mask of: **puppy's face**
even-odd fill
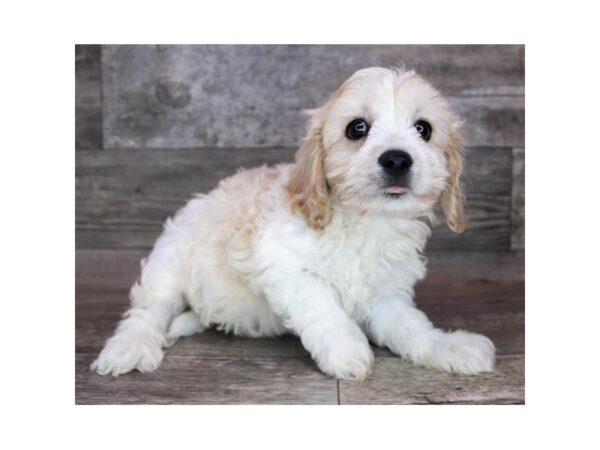
[[[459,177],[462,170],[461,149],[458,121],[438,92],[413,72],[401,72],[379,68],[371,68],[356,72],[323,107],[311,113],[308,137],[299,152],[296,175],[302,175],[306,195],[317,196],[312,199],[304,198],[304,212],[310,225],[312,207],[312,219],[322,219],[314,228],[326,225],[330,206],[355,209],[361,212],[391,212],[411,219],[427,213],[440,198],[450,226],[454,231],[461,232],[464,228]],[[312,195],[307,190],[311,185],[313,189]]]

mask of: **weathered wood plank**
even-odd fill
[[[75,106],[76,132],[76,149],[101,149],[103,145],[102,134],[101,64],[101,45],[75,45],[75,52],[75,96],[76,102]]]
[[[75,253],[75,286],[76,290],[86,290],[90,291],[107,290],[127,290],[139,276],[140,268],[140,261],[148,255],[148,250],[142,250],[86,249],[77,249]]]
[[[142,403],[172,404],[255,403],[336,403],[337,397],[336,381],[321,375],[296,337],[288,336],[272,339],[253,339],[230,336],[213,331],[183,339],[167,350],[164,365],[152,374],[134,373],[117,379],[101,377],[89,371],[89,365],[113,331],[121,315],[127,308],[127,291],[138,274],[140,261],[146,251],[77,250],[76,258],[76,403],[81,404],[119,404]],[[374,348],[376,356],[375,371],[363,384],[342,382],[339,390],[344,403],[523,403],[523,367],[524,339],[524,265],[523,254],[453,253],[431,255],[428,277],[416,289],[417,302],[437,326],[444,328],[462,328],[486,334],[494,341],[500,356],[496,373],[477,377],[463,377],[429,371],[406,364],[386,350]]]
[[[458,235],[452,232],[446,225],[444,217],[440,217],[438,222],[432,227],[433,233],[431,238],[426,247],[426,252],[465,251],[508,251],[510,246],[510,239],[508,235],[510,228],[510,216],[508,212],[510,208],[510,195],[489,195],[477,193],[467,193],[467,205],[466,210],[469,218],[467,228],[464,233]]]
[[[249,357],[239,356],[235,358],[212,356],[177,355],[175,351],[166,353],[161,368],[151,373],[135,372],[116,378],[97,375],[88,369],[96,354],[76,354],[76,404],[337,404],[337,385],[335,380],[324,375],[315,369],[311,357],[286,358],[284,363],[278,357]]]
[[[524,255],[520,253],[451,252],[453,253],[433,253],[427,256],[428,273],[426,279],[427,284],[438,286],[441,292],[449,280],[460,279],[464,281],[473,280],[485,285],[494,282],[524,282]],[[139,275],[141,259],[148,255],[149,250],[103,249],[76,249],[76,288],[84,290],[119,290],[128,289]]]
[[[305,130],[301,109],[317,107],[355,70],[375,65],[390,66],[404,62],[407,66],[416,69],[449,96],[459,112],[466,117],[466,137],[469,145],[522,145],[524,74],[524,46],[467,46],[455,45],[433,46],[394,46],[386,45],[363,46],[104,46],[103,51],[104,114],[105,141],[108,148],[129,147],[177,148],[182,147],[294,147]]]
[[[524,356],[500,356],[497,361],[496,368],[493,373],[468,376],[441,373],[416,367],[397,358],[376,358],[374,372],[362,383],[340,381],[340,404],[525,404],[524,385]]]
[[[499,355],[524,354],[524,304],[517,298],[508,298],[506,291],[491,284],[491,288],[501,291],[493,293],[501,299],[495,302],[493,298],[479,297],[480,304],[463,302],[450,298],[442,303],[433,302],[423,290],[417,293],[417,303],[437,327],[444,329],[463,329],[484,334],[494,341]],[[76,353],[99,353],[104,343],[113,333],[119,320],[128,308],[127,295],[128,289],[112,291],[77,291],[76,318]],[[197,357],[227,355],[234,357],[247,355],[291,357],[307,355],[296,336],[286,336],[270,339],[253,339],[227,335],[213,330],[181,340],[166,351],[178,354],[191,354]],[[377,356],[391,356],[390,352],[384,349],[374,348]]]
[[[293,160],[295,149],[190,149],[175,151],[160,149],[134,149],[97,152],[78,152],[76,156],[76,211],[77,223],[76,242],[77,248],[150,248],[162,229],[162,223],[185,203],[195,192],[208,192],[223,178],[234,173],[241,167],[249,167]],[[432,241],[428,245],[428,251],[453,250],[508,250],[510,246],[510,233],[512,162],[512,150],[508,148],[473,148],[468,151],[465,179],[470,226],[462,236],[453,235],[441,221],[435,228]]]
[[[213,371],[226,364],[230,367],[224,380],[211,382],[220,384],[220,389],[208,388],[204,394],[226,388],[230,390],[234,386],[238,389],[239,379],[228,379],[230,371],[244,373],[256,371],[252,376],[259,380],[261,376],[272,378],[274,373],[268,368],[276,365],[297,376],[302,375],[297,372],[300,360],[303,373],[319,372],[296,337],[285,336],[274,339],[253,339],[230,336],[214,331],[208,332],[181,340],[166,351],[166,361],[173,360],[180,362],[174,367],[165,363],[154,375],[160,380],[176,380],[172,388],[175,394],[168,398],[152,399],[151,403],[269,403],[269,400],[252,398],[236,399],[217,397],[208,399],[188,398],[184,401],[178,399],[178,395],[188,395],[187,381],[191,376],[198,384],[202,382],[190,361],[201,361],[211,369],[209,376],[214,377]],[[91,307],[78,308],[76,353],[85,354],[97,355],[104,341],[114,330],[118,317],[114,308],[107,317],[106,310],[90,304]],[[496,320],[500,318],[506,321],[500,328],[488,328],[489,322],[481,323],[481,316],[462,309],[462,314],[471,316],[474,327],[464,323],[467,329],[484,333],[495,342],[501,362],[504,355],[523,355],[523,335],[509,315],[496,315]],[[94,378],[98,377],[88,371],[89,364],[77,368],[80,379],[85,380],[78,386],[79,398],[87,398],[87,402],[99,403],[97,388],[97,382],[103,388],[106,402],[140,402],[140,397],[134,394],[146,393],[146,378],[137,378],[124,383],[128,390],[116,396],[108,384]],[[421,375],[406,375],[399,358],[384,349],[374,348],[377,366],[391,364],[396,370],[396,376],[416,376],[416,380],[423,380]],[[502,400],[506,397],[503,391],[496,391],[497,386],[490,382],[487,389]],[[437,325],[444,320],[437,320],[436,315],[424,308]],[[433,383],[441,390],[448,387],[447,382]],[[413,398],[405,398],[401,403],[420,403]],[[295,392],[304,403],[308,403],[303,392]],[[116,400],[124,393],[128,400]],[[446,378],[445,374],[435,374],[436,377]],[[107,291],[110,295],[116,295],[114,291]],[[377,403],[389,403],[388,399]],[[387,362],[391,357],[397,361]],[[378,380],[376,371],[373,379]],[[493,403],[489,398],[484,402]],[[262,390],[262,382],[257,389]],[[177,393],[181,389],[185,394]],[[264,369],[265,360],[268,367]],[[207,374],[204,368],[203,376]]]
[[[513,152],[513,187],[512,192],[511,237],[511,249],[517,251],[525,249],[525,157],[523,148],[515,148]]]
[[[524,350],[524,263],[522,255],[457,254],[438,254],[431,257],[427,278],[416,287],[416,302],[437,326],[446,329],[461,328],[486,334],[494,341],[500,354],[522,354]],[[128,307],[128,290],[139,273],[139,260],[146,255],[141,251],[112,251],[78,250],[76,262],[76,347],[78,352],[98,352],[103,343],[112,333],[118,320]],[[185,347],[199,355],[213,355],[212,349],[231,354],[269,356],[275,354],[299,356],[305,352],[293,337],[257,340],[226,336],[220,333],[206,333],[179,342],[176,347]],[[377,354],[388,355],[384,350],[377,350]]]
[[[445,280],[454,278],[458,275],[464,279],[473,279],[482,282],[524,281],[525,277],[524,270],[524,254],[519,252],[511,253],[467,252],[451,252],[447,253],[434,253],[427,255],[428,279],[432,282],[439,279],[442,284]]]
[[[483,97],[476,96],[472,97],[449,97],[450,104],[464,122],[462,133],[467,146],[524,146],[524,138],[525,105],[524,97],[506,96]]]
[[[89,219],[78,216],[76,234],[76,248],[99,248],[150,249],[162,230],[162,223],[185,203],[185,199],[161,202],[154,200],[147,203],[140,202],[128,204],[122,200],[110,205],[87,202],[88,206],[95,208],[96,214],[90,213]],[[508,251],[510,247],[510,196],[482,196],[474,194],[468,197],[470,219],[468,229],[461,235],[454,234],[446,226],[442,217],[433,228],[433,235],[427,246],[426,252],[461,251]],[[127,217],[126,210],[141,213],[136,217]],[[102,210],[109,214],[100,217]]]

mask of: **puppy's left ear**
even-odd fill
[[[446,216],[448,225],[451,230],[456,233],[462,233],[466,227],[466,220],[464,210],[464,195],[460,179],[463,169],[463,141],[459,129],[459,124],[455,123],[452,127],[445,153],[449,174],[446,188],[441,196],[441,206]]]
[[[289,182],[287,186],[291,201],[292,209],[301,213],[309,226],[316,230],[323,230],[330,221],[331,213],[329,199],[329,189],[325,175],[324,162],[325,152],[322,135],[322,121],[319,117],[320,110],[307,111],[311,116],[309,122],[307,135],[296,154],[296,162]]]

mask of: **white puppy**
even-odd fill
[[[142,268],[141,277],[131,290],[131,308],[92,366],[100,374],[119,375],[136,369],[142,372],[155,370],[163,359],[163,349],[180,337],[200,332],[211,326],[239,335],[257,337],[295,333],[324,373],[343,379],[365,379],[374,364],[368,339],[417,364],[445,371],[472,374],[493,369],[495,349],[491,341],[484,336],[463,331],[446,332],[435,328],[413,302],[413,285],[425,275],[425,259],[420,255],[430,233],[427,222],[438,199],[453,232],[464,231],[463,197],[459,179],[462,169],[462,146],[458,121],[441,95],[414,72],[371,68],[356,72],[321,108],[310,111],[307,136],[296,155],[296,163],[246,170],[222,181],[212,193],[195,197],[169,221]]]

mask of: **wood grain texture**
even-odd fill
[[[525,404],[524,385],[524,356],[502,356],[497,359],[496,367],[493,373],[470,376],[440,373],[413,366],[396,358],[376,358],[374,372],[362,383],[340,381],[340,404]]]
[[[179,356],[176,351],[167,353],[160,369],[151,373],[142,374],[137,372],[116,378],[100,376],[90,371],[89,366],[97,355],[80,353],[76,357],[76,404],[337,404],[337,385],[335,380],[315,371],[310,357],[282,359],[278,357],[251,357],[239,356],[234,358],[218,356]]]
[[[523,283],[525,279],[524,268],[524,253],[453,252],[451,253],[434,253],[427,256],[428,274],[426,280],[428,284],[439,286],[440,291],[446,283],[454,277],[463,281],[474,280],[479,282],[483,285],[495,282],[518,282]],[[119,290],[128,289],[139,275],[141,259],[148,256],[148,250],[108,249],[77,249],[76,254],[76,289],[96,291],[103,290]]]
[[[511,250],[516,251],[525,251],[525,156],[523,148],[515,148],[513,151],[513,178],[512,197],[511,234]]]
[[[451,106],[463,121],[462,133],[467,146],[524,146],[524,138],[525,104],[524,97],[512,96],[474,96],[472,97],[452,97],[448,99]]]
[[[76,150],[85,149],[101,149],[103,145],[102,132],[101,59],[101,45],[75,45],[75,111],[76,127],[75,146]]]
[[[523,145],[524,46],[464,46],[458,45],[424,46],[417,45],[401,46],[382,45],[364,46],[251,45],[245,46],[103,46],[104,120],[105,140],[107,148],[255,147],[294,147],[303,134],[305,121],[300,110],[320,106],[337,87],[356,70],[374,65],[395,66],[403,62],[439,87],[466,120],[465,133],[468,145],[486,146]]]
[[[428,274],[424,281],[417,285],[415,298],[418,305],[430,318],[436,326],[446,329],[462,328],[486,333],[493,339],[500,354],[522,354],[524,350],[524,255],[473,253],[454,253],[450,254],[433,254],[428,262]],[[139,261],[147,255],[145,251],[78,250],[76,254],[76,279],[77,351],[86,352],[99,351],[104,340],[110,336],[117,322],[128,307],[128,290],[139,274]],[[193,343],[184,340],[177,344],[201,349],[201,353],[209,350],[204,347],[219,339],[220,347],[239,348],[243,354],[249,352],[253,354],[252,347],[267,349],[278,347],[285,355],[304,354],[294,338],[283,338],[282,342],[268,339],[258,340],[231,337],[216,333],[206,333],[196,337],[189,338]],[[387,354],[385,350],[377,350],[382,354]]]
[[[165,363],[152,374],[133,373],[116,379],[97,376],[89,370],[89,365],[128,307],[127,291],[139,272],[139,261],[146,253],[140,250],[77,250],[76,258],[76,403],[81,404],[117,404],[150,403],[156,404],[311,403],[329,404],[338,402],[337,382],[321,375],[296,337],[286,336],[270,339],[254,339],[232,336],[212,330],[180,340],[166,351]],[[428,276],[416,289],[417,303],[436,325],[445,329],[463,328],[485,334],[493,340],[500,356],[496,373],[479,377],[465,377],[438,373],[411,366],[384,349],[374,348],[376,359],[375,371],[363,384],[340,382],[341,403],[417,404],[426,403],[523,403],[524,309],[524,259],[522,254],[447,253],[431,255]]]
[[[418,290],[416,296],[417,304],[437,327],[444,329],[465,329],[486,334],[496,345],[499,355],[516,355],[524,353],[524,304],[522,297],[523,284],[518,283],[514,286],[499,286],[494,283],[489,283],[488,290],[480,290],[477,298],[462,302],[460,298],[446,296],[440,302],[435,299],[434,287],[426,285]],[[128,308],[128,288],[119,290],[77,290],[76,321],[76,351],[83,353],[99,353],[103,344],[113,333],[117,323]],[[230,336],[220,332],[211,330],[199,335],[179,340],[175,354],[186,354],[200,357],[205,355],[212,356],[224,355],[237,356],[306,356],[306,352],[301,346],[299,340],[291,335],[274,339],[254,339]],[[375,353],[379,356],[393,356],[388,350],[376,348]]]
[[[248,168],[264,164],[292,161],[295,149],[183,149],[176,151],[161,149],[142,149],[78,152],[76,156],[76,248],[150,248],[162,229],[162,223],[184,205],[193,193],[208,192],[223,178],[233,174],[241,167]],[[512,186],[512,150],[508,148],[469,148],[464,178],[470,224],[466,232],[460,236],[452,234],[441,220],[434,228],[433,237],[427,247],[427,251],[468,250],[481,251],[486,250],[507,251],[510,247],[511,192]]]

